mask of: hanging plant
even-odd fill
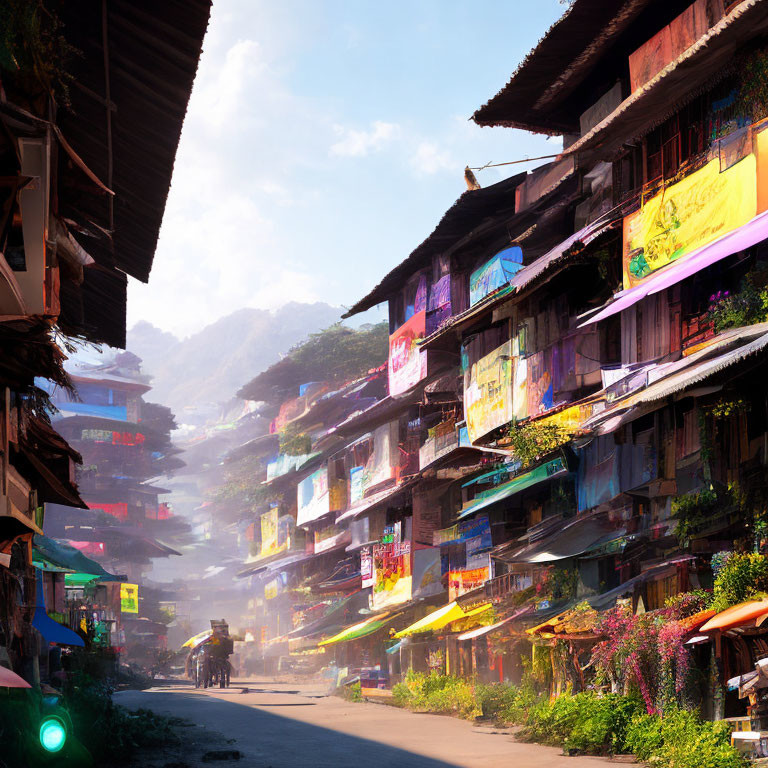
[[[569,434],[561,425],[532,422],[519,426],[514,424],[506,432],[507,443],[511,446],[514,457],[521,462],[523,468],[530,466],[543,457],[549,454],[566,444],[571,439]]]

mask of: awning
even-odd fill
[[[562,259],[571,253],[572,249],[578,244],[585,246],[609,229],[621,218],[618,209],[600,218],[581,229],[521,270],[514,277],[512,283],[517,293],[523,289],[554,266]]]
[[[768,211],[754,217],[749,223],[694,251],[680,260],[673,262],[647,278],[641,284],[617,293],[612,303],[580,325],[581,327],[598,322],[619,312],[635,304],[647,296],[660,292],[690,277],[709,266],[725,258],[755,245],[768,238]]]
[[[552,535],[514,550],[505,552],[501,550],[493,553],[493,557],[509,563],[521,562],[528,563],[545,563],[577,556],[610,542],[623,538],[626,534],[626,528],[619,528],[604,515],[594,515],[584,517],[580,516],[564,522]]]
[[[21,677],[9,669],[0,665],[0,687],[9,688],[30,688],[33,687]]]
[[[468,504],[461,512],[458,517],[460,520],[478,511],[503,500],[524,490],[544,481],[567,475],[568,471],[564,465],[562,459],[557,459],[539,466],[526,473],[519,475],[506,483],[502,484],[478,497]]]
[[[385,613],[369,618],[363,621],[347,627],[335,635],[319,643],[319,647],[353,640],[368,636],[382,628],[389,620],[388,618],[389,614]]]
[[[52,619],[46,612],[42,577],[37,575],[36,604],[34,615],[31,623],[48,643],[84,647],[84,640],[73,631]]]
[[[456,620],[477,615],[491,609],[491,603],[486,603],[467,611],[463,610],[456,601],[454,601],[446,605],[431,613],[395,634],[396,638],[405,637],[412,634],[428,632],[437,630]]]
[[[463,641],[474,639],[496,630],[513,620],[519,614],[515,614],[494,624],[477,628],[464,633],[458,636],[456,640]]]
[[[61,570],[76,573],[83,573],[115,580],[120,580],[115,576],[107,572],[100,564],[84,555],[78,550],[64,541],[55,540],[40,534],[36,534],[33,539],[33,560],[38,563],[41,570]]]
[[[745,602],[731,607],[719,613],[702,625],[699,632],[706,633],[716,630],[723,631],[744,626],[754,626],[762,618],[768,616],[768,600]]]
[[[365,589],[354,593],[330,606],[325,615],[302,626],[295,628],[283,636],[285,640],[317,635],[331,631],[338,631],[351,619],[360,617],[361,610],[368,610],[370,589]]]

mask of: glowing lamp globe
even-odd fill
[[[67,739],[67,729],[61,720],[55,717],[50,717],[43,720],[40,726],[39,735],[40,744],[47,752],[56,753],[62,749]]]

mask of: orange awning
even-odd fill
[[[731,607],[717,614],[704,624],[699,630],[704,633],[716,630],[724,631],[729,629],[752,624],[759,618],[768,614],[768,600],[761,600],[742,603]]]

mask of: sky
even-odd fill
[[[152,273],[148,285],[129,281],[128,327],[143,319],[182,338],[242,307],[274,309],[290,301],[323,301],[346,308],[364,296],[423,240],[465,188],[463,168],[557,153],[560,143],[521,131],[477,126],[467,119],[505,84],[520,61],[566,8],[560,0],[387,0],[214,0],[211,19],[184,126]],[[535,164],[478,171],[477,179],[484,187]],[[384,307],[361,316],[365,321],[384,317]]]

